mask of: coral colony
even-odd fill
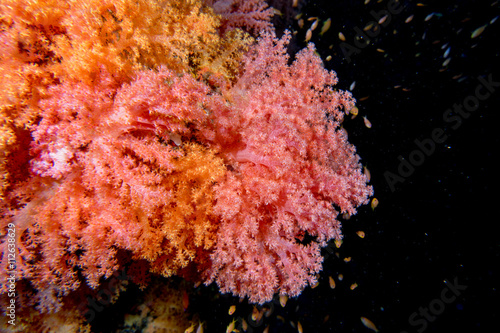
[[[342,239],[338,214],[355,214],[358,206],[366,204],[372,192],[355,151],[341,125],[344,114],[355,107],[352,94],[335,89],[336,73],[325,70],[311,43],[290,62],[286,49],[291,34],[287,32],[278,40],[269,21],[274,12],[261,0],[169,0],[165,1],[143,0],[47,0],[33,1],[3,0],[0,6],[0,121],[1,271],[1,291],[6,304],[14,304],[16,322],[27,316],[60,313],[83,325],[82,314],[78,312],[78,301],[102,288],[102,282],[126,269],[132,282],[146,287],[154,274],[166,277],[175,275],[207,284],[215,282],[221,291],[248,298],[249,302],[262,303],[271,300],[274,294],[296,296],[315,280],[322,267],[321,249],[332,239]],[[306,234],[312,241],[301,241]]]

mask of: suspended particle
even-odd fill
[[[349,89],[350,91],[354,90],[354,89],[356,85],[356,81],[353,81],[350,86]]]
[[[343,33],[341,32],[338,33],[338,38],[342,41],[346,41],[346,39]]]

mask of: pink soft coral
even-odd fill
[[[271,19],[274,14],[273,8],[269,7],[265,0],[205,0],[206,3],[213,7],[215,13],[221,15],[222,19],[222,30],[231,30],[237,28],[242,28],[258,35],[261,31],[271,32],[274,28],[271,23]]]
[[[234,87],[225,93],[239,115],[233,118],[232,128],[224,133],[234,133],[224,150],[231,170],[222,182],[216,186],[216,204],[214,210],[222,219],[211,268],[207,272],[208,282],[216,281],[223,292],[230,292],[241,297],[248,296],[250,301],[262,303],[270,300],[275,292],[292,296],[298,295],[306,285],[315,283],[316,275],[322,268],[321,248],[331,239],[341,239],[340,223],[336,218],[340,211],[355,215],[357,206],[366,203],[372,191],[363,172],[353,145],[348,143],[346,132],[339,127],[345,111],[353,107],[354,101],[349,93],[332,89],[337,82],[336,73],[325,70],[312,45],[298,54],[293,64],[289,66],[286,48],[290,37],[288,32],[280,41],[271,35],[264,35],[246,57],[244,64],[244,72]],[[315,238],[308,244],[300,243],[305,233]],[[219,117],[219,130],[224,130],[223,117]]]
[[[206,252],[213,246],[218,221],[212,213],[213,184],[224,175],[225,169],[221,159],[211,150],[194,141],[195,135],[210,136],[210,132],[205,129],[212,100],[221,97],[209,96],[207,87],[187,75],[181,76],[161,66],[157,71],[139,71],[133,83],[117,86],[111,75],[104,70],[98,75],[94,87],[81,82],[68,81],[49,90],[51,98],[41,101],[40,106],[42,119],[33,134],[32,163],[33,177],[17,190],[19,201],[27,204],[1,222],[12,222],[17,226],[20,272],[38,291],[36,299],[41,308],[49,309],[59,306],[58,298],[78,288],[84,277],[89,286],[96,288],[101,278],[108,277],[118,268],[117,251],[128,251],[132,260],[145,260],[152,271],[168,277],[195,260],[206,261]]]

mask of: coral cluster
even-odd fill
[[[373,194],[353,146],[341,126],[343,115],[355,106],[351,94],[335,89],[336,73],[325,70],[312,45],[300,52],[290,65],[286,48],[291,34],[276,38],[269,22],[273,11],[261,0],[248,1],[148,0],[93,1],[59,0],[29,1],[4,0],[0,5],[0,84],[4,88],[0,96],[1,244],[1,291],[5,294],[7,225],[15,225],[16,273],[20,288],[30,297],[21,299],[24,306],[35,306],[42,312],[57,312],[71,295],[97,291],[102,281],[126,266],[137,273],[132,280],[145,287],[149,274],[175,275],[217,283],[220,289],[262,304],[275,293],[297,296],[306,285],[314,283],[323,261],[319,251],[330,239],[341,239],[338,213],[352,213]],[[255,40],[241,28],[260,36]]]

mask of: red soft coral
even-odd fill
[[[209,96],[207,87],[188,75],[180,76],[162,66],[156,71],[139,72],[133,82],[119,87],[108,73],[103,70],[92,87],[82,82],[66,82],[50,89],[51,97],[40,103],[42,120],[33,133],[32,168],[34,175],[26,185],[17,189],[21,208],[7,219],[16,225],[19,233],[18,246],[24,256],[20,258],[21,276],[29,278],[38,292],[40,307],[51,308],[58,305],[57,299],[78,287],[81,282],[80,273],[91,287],[97,287],[101,278],[110,276],[117,268],[117,251],[129,251],[131,259],[148,261],[151,270],[169,277],[193,261],[206,259],[206,251],[212,247],[217,229],[217,220],[212,213],[213,184],[224,175],[225,169],[221,159],[215,156],[214,151],[196,142],[195,136],[211,136],[210,131],[205,129],[212,100],[221,96]]]
[[[353,146],[347,142],[347,135],[340,125],[345,111],[353,107],[354,101],[350,94],[332,89],[337,82],[336,73],[325,70],[312,45],[298,54],[294,63],[289,66],[286,46],[291,36],[288,32],[280,41],[268,34],[263,36],[246,57],[242,76],[226,95],[240,115],[234,119],[231,130],[225,129],[219,118],[219,130],[233,133],[233,137],[223,151],[231,167],[224,181],[217,185],[215,212],[221,217],[222,221],[211,268],[207,272],[208,282],[216,281],[223,292],[230,292],[241,297],[248,296],[251,302],[263,303],[270,300],[275,292],[292,296],[298,295],[306,285],[315,283],[317,274],[322,268],[320,250],[331,239],[341,239],[340,224],[336,218],[340,211],[355,214],[357,205],[364,204],[372,193]],[[307,245],[300,242],[305,232],[315,238]]]

